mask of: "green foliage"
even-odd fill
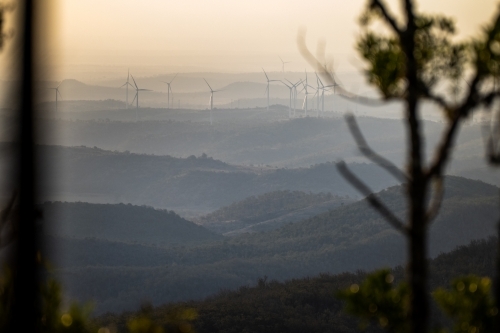
[[[170,309],[159,317],[155,317],[152,306],[148,304],[149,305],[143,305],[137,315],[129,319],[127,323],[127,328],[130,333],[187,333],[194,332],[192,324],[192,321],[197,318],[197,312],[193,308],[179,307],[175,307]]]
[[[348,288],[337,293],[337,297],[346,301],[345,310],[349,313],[353,314],[367,321],[373,321],[379,323],[380,326],[391,332],[407,332],[409,327],[408,316],[409,294],[409,289],[406,283],[401,283],[396,286],[393,285],[394,277],[389,269],[381,270],[369,275],[360,285],[354,283]]]
[[[91,305],[81,306],[76,303],[72,303],[67,310],[63,310],[62,303],[62,292],[60,284],[52,278],[42,285],[41,290],[41,302],[42,314],[41,331],[44,333],[80,333],[96,331],[96,328],[90,324],[89,319],[91,311]]]
[[[408,316],[410,291],[407,284],[403,282],[396,286],[392,285],[394,278],[390,270],[381,270],[367,276],[361,284],[353,284],[348,288],[338,292],[337,296],[345,301],[345,311],[364,320],[362,327],[366,327],[368,321],[377,323],[383,328],[390,332],[409,332],[410,321]],[[474,333],[494,333],[495,319],[498,314],[498,309],[491,294],[491,280],[487,277],[480,277],[473,275],[462,277],[454,279],[449,290],[440,287],[432,293],[434,298],[442,311],[454,321],[454,332],[459,333],[465,332]],[[439,332],[448,332],[443,327]]]
[[[455,25],[452,19],[441,16],[418,15],[415,22],[416,28],[414,57],[416,61],[420,89],[429,90],[436,86],[440,80],[447,79],[453,83],[452,92],[457,93],[457,84],[463,73],[469,57],[469,46],[465,43],[456,43],[452,40],[455,33]],[[366,74],[370,83],[374,84],[380,91],[385,98],[401,98],[406,90],[406,57],[401,43],[400,36],[379,34],[367,30],[369,23],[376,17],[381,16],[378,7],[368,7],[366,12],[361,16],[361,22],[364,30],[356,45],[360,54],[368,63]]]
[[[451,285],[451,289],[446,290],[442,288],[437,289],[433,294],[434,298],[445,313],[454,320],[455,332],[468,332],[473,333],[494,332],[495,318],[498,314],[498,309],[491,294],[491,282],[490,278],[470,275],[463,277],[454,279]]]
[[[359,51],[363,58],[369,62],[369,68],[366,72],[369,82],[377,86],[380,90],[385,98],[389,98],[402,95],[404,90],[404,81],[405,73],[404,56],[395,38],[382,37],[370,32],[366,32],[360,39],[357,46]]]

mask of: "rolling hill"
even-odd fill
[[[147,109],[139,110],[139,122],[135,123],[136,110],[84,111],[81,120],[67,119],[72,113],[63,113],[56,119],[44,119],[39,122],[45,133],[40,143],[51,145],[78,146],[82,145],[114,151],[127,151],[140,154],[168,155],[181,158],[206,154],[218,160],[235,165],[271,165],[275,167],[298,168],[344,159],[348,162],[367,162],[360,155],[350,134],[340,112],[329,118],[308,117],[289,120],[277,119],[278,114],[286,118],[288,111],[284,110],[268,112],[263,109],[213,110],[215,122],[212,127],[207,124],[210,112],[203,110],[181,110]],[[483,156],[484,150],[480,124],[464,125],[460,130],[448,173],[481,180],[500,186],[500,177],[485,162]],[[369,117],[358,117],[359,124],[369,144],[378,152],[398,165],[402,165],[406,154],[404,126],[400,120],[380,119]],[[423,127],[426,139],[426,156],[432,156],[432,150],[439,143],[442,123],[425,121]],[[6,130],[0,134],[7,140],[9,131],[14,127],[6,126]]]
[[[214,294],[222,288],[232,289],[251,284],[264,275],[280,281],[325,273],[333,274],[361,269],[369,270],[385,266],[394,266],[404,262],[406,249],[402,236],[392,229],[366,202],[362,200],[293,224],[288,224],[276,230],[242,235],[198,247],[177,247],[164,250],[163,254],[157,252],[144,260],[149,264],[136,265],[137,258],[127,263],[126,257],[136,258],[138,253],[151,253],[149,248],[128,247],[122,243],[118,251],[117,245],[110,244],[110,251],[106,251],[106,244],[83,239],[79,250],[87,246],[84,257],[66,258],[66,262],[60,262],[55,274],[64,282],[70,296],[80,300],[94,299],[97,311],[131,309],[144,299],[150,300],[153,304],[201,298]],[[496,234],[495,228],[498,220],[498,188],[487,184],[458,177],[447,177],[446,182],[446,193],[441,212],[432,225],[430,232],[429,255],[433,257],[476,239],[482,239]],[[398,215],[405,215],[405,207],[401,187],[395,186],[379,193],[380,198]],[[120,262],[115,262],[116,255],[121,257]],[[72,242],[66,242],[70,246],[74,246]]]
[[[182,218],[172,211],[158,210],[150,207],[119,204],[115,205],[109,204],[92,204],[79,202],[75,203],[57,202],[46,202],[40,208],[43,213],[43,231],[48,235],[65,238],[78,239],[91,238],[97,240],[105,240],[114,242],[133,243],[147,245],[156,245],[165,247],[200,244],[221,240],[221,236]]]
[[[151,310],[149,315],[162,325],[171,311],[180,307],[193,308],[199,317],[193,322],[194,328],[198,333],[219,332],[235,333],[244,331],[264,333],[285,332],[327,332],[350,333],[359,331],[359,321],[342,311],[343,303],[334,296],[338,290],[347,288],[354,283],[361,283],[366,273],[360,271],[356,273],[345,273],[336,275],[324,274],[310,278],[298,279],[281,282],[260,278],[256,286],[245,286],[233,291],[222,291],[212,297],[198,301],[165,304]],[[438,286],[447,288],[454,277],[472,274],[494,278],[497,239],[491,239],[472,242],[466,246],[459,247],[448,253],[442,254],[430,261],[430,289],[435,290]],[[138,312],[128,312],[120,314],[109,313],[94,319],[99,326],[115,327],[120,331],[125,330],[127,321],[136,316]],[[396,266],[392,271],[396,284],[402,279],[404,269]],[[440,316],[436,316],[437,311],[433,311],[432,322],[433,328],[437,323],[450,325]],[[369,325],[365,332],[383,332],[380,328]]]
[[[337,195],[354,197],[358,195],[337,171],[334,163],[326,163],[298,169],[280,169],[268,167],[245,167],[230,165],[203,155],[198,157],[178,158],[167,156],[142,155],[125,152],[107,151],[96,148],[41,146],[39,151],[41,156],[40,178],[42,183],[43,199],[47,201],[81,201],[99,203],[130,203],[138,205],[148,205],[158,208],[174,210],[183,216],[201,214],[205,214],[251,196],[279,190],[303,191],[317,193],[330,193]],[[381,169],[371,164],[351,164],[352,169],[372,185],[373,189],[380,190],[396,183],[392,178]],[[7,161],[8,151],[12,146],[4,143],[0,148],[0,164],[6,165]],[[9,182],[9,177],[2,177],[1,182]]]
[[[197,219],[194,221],[213,231],[227,235],[234,235],[246,232],[251,232],[276,229],[284,224],[299,221],[351,202],[354,201],[348,197],[344,197],[334,196],[329,193],[320,193],[316,194],[297,191],[276,191],[263,194],[256,197],[252,196],[241,201],[222,208]]]

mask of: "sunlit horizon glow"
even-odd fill
[[[318,40],[324,40],[327,44],[327,53],[334,57],[336,71],[359,72],[362,64],[358,59],[355,49],[355,40],[359,30],[357,20],[365,4],[365,0],[317,0],[307,1],[263,0],[246,1],[218,0],[209,1],[201,0],[167,1],[153,0],[142,2],[134,0],[62,0],[58,0],[58,48],[53,50],[51,70],[57,80],[68,78],[83,79],[88,71],[103,79],[108,79],[116,76],[126,68],[133,68],[138,75],[153,75],[157,73],[186,72],[258,72],[263,66],[270,72],[281,71],[281,63],[278,56],[289,62],[286,66],[287,71],[302,71],[310,68],[299,54],[296,44],[297,31],[303,27],[307,29],[307,44],[314,51]],[[490,0],[462,1],[452,0],[419,1],[419,10],[429,13],[439,13],[455,18],[461,38],[478,34],[482,25],[489,20],[496,10],[496,1]],[[399,0],[386,1],[393,13],[399,12]]]

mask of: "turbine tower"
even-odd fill
[[[55,90],[55,110],[56,114],[58,110],[58,94],[62,99],[62,96],[59,91],[59,87],[62,83],[62,82],[55,88],[50,88],[48,89]]]
[[[206,80],[203,78],[206,83],[207,84],[209,88],[211,93],[209,102],[210,104],[210,123],[212,126],[213,122],[213,118],[212,114],[213,106],[213,96],[214,92],[218,92],[223,90],[213,90]]]
[[[320,88],[319,78],[316,72],[315,73],[317,79],[317,83],[316,92],[315,94],[317,98],[316,108],[317,112],[317,116],[319,119],[319,108],[321,96],[319,90],[320,92],[321,86]],[[311,88],[313,88],[312,86]]]
[[[279,81],[282,83],[287,87],[289,88],[289,94],[290,92],[289,99],[289,120],[291,117],[291,110],[292,100],[293,90],[293,86],[291,86],[287,84],[282,81]]]
[[[284,69],[285,66],[284,65],[290,62],[284,62],[282,58],[279,56],[278,56],[282,63],[282,72],[284,73],[285,72]]]
[[[290,81],[287,78],[286,80],[292,85],[293,89],[293,116],[295,117],[296,112],[296,108],[297,90],[297,86],[303,82],[303,80],[301,79],[295,83],[295,84]]]
[[[278,80],[269,80],[268,76],[267,75],[267,74],[263,68],[263,71],[266,77],[267,81],[267,86],[266,90],[267,96],[267,111],[269,111],[269,94],[270,82],[280,81]]]
[[[308,95],[311,93],[309,93],[307,88],[309,87],[307,79],[307,71],[305,71],[306,78],[304,84],[304,80],[303,83],[302,81],[303,87],[302,91],[305,91],[305,95],[303,104],[303,108],[305,112],[305,116],[307,117],[308,105]]]
[[[322,106],[322,113],[324,116],[324,95],[325,91],[328,91],[332,86],[335,90],[335,88],[337,85],[334,79],[334,84],[326,86],[325,87],[319,76],[316,74],[318,82],[318,86],[320,85],[322,86],[318,88],[322,90],[321,96]]]
[[[129,80],[130,76],[129,69],[128,72],[127,80],[120,88],[124,87],[125,85],[126,87],[126,108],[127,110],[129,105],[128,100],[128,88],[129,86],[134,87],[130,84]]]
[[[178,74],[178,73],[168,82],[164,81],[160,81],[162,82],[166,84],[167,84],[168,88],[167,89],[168,98],[167,105],[167,109],[170,109],[170,93],[172,92],[171,85],[171,84],[174,80]],[[172,97],[172,105],[173,103],[173,95]]]
[[[133,104],[134,100],[136,101],[136,122],[138,121],[138,117],[139,101],[139,92],[142,91],[151,91],[153,90],[145,89],[140,89],[137,85],[135,80],[131,74],[131,76],[133,81],[136,89],[136,93],[134,99],[131,104]]]

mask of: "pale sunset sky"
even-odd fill
[[[303,71],[307,65],[297,51],[296,38],[299,28],[306,27],[308,44],[313,51],[318,40],[326,40],[327,52],[334,56],[336,69],[340,71],[359,71],[360,64],[354,49],[355,40],[359,29],[357,20],[366,0],[311,0],[305,1],[287,0],[178,0],[50,0],[56,4],[51,19],[56,26],[57,42],[49,58],[54,62],[54,71],[59,79],[72,77],[91,67],[100,66],[111,72],[113,67],[121,71],[122,67],[159,68],[164,71],[186,71],[254,72],[264,67],[271,71],[281,71],[280,55],[285,61],[290,61],[286,68],[291,71]],[[482,24],[489,21],[497,8],[498,2],[493,0],[420,0],[417,9],[430,13],[442,13],[456,19],[461,38],[477,34]],[[393,13],[399,12],[399,0],[386,1]]]

